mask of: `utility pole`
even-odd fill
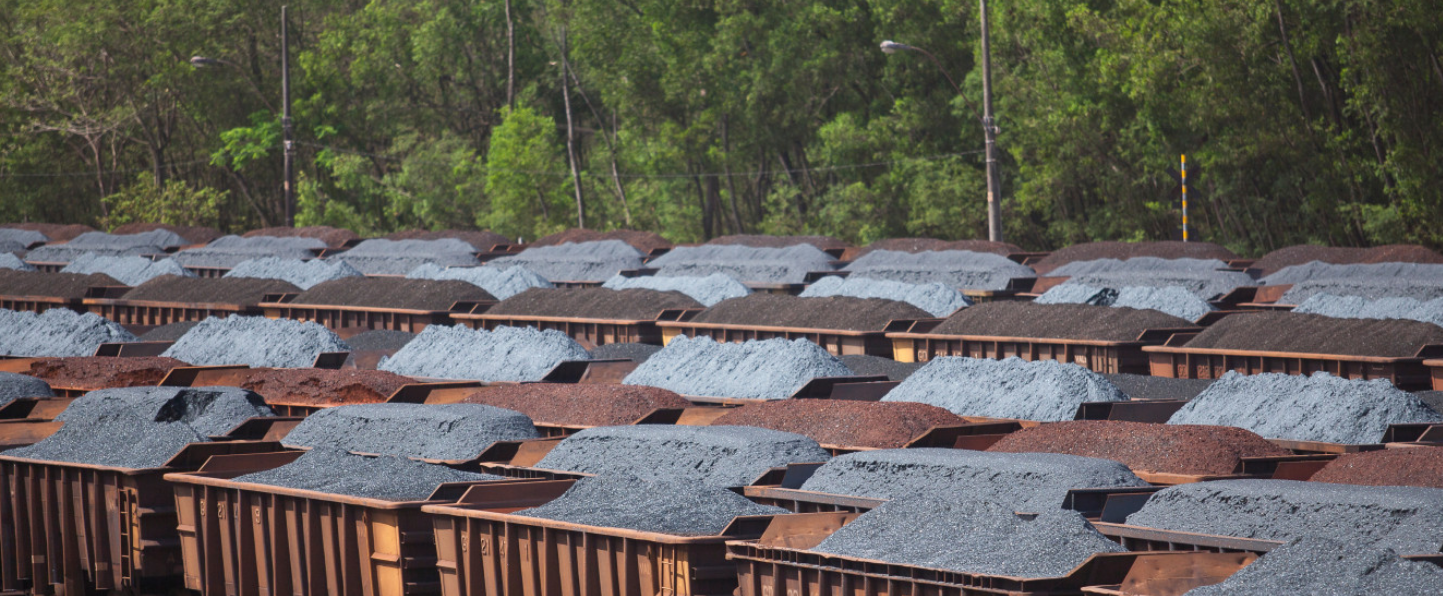
[[[983,125],[985,137],[985,148],[987,183],[988,235],[990,241],[1003,242],[1000,207],[1000,180],[996,157],[995,136],[997,132],[993,115],[991,86],[990,49],[987,0],[979,0],[981,35],[983,90]]]
[[[281,46],[282,95],[283,113],[282,119],[283,137],[283,164],[284,174],[283,191],[285,219],[287,226],[294,227],[295,205],[295,173],[294,169],[295,149],[293,138],[293,124],[291,114],[289,60],[288,25],[287,6],[283,5],[281,9]]]

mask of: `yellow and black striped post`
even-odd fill
[[[1187,193],[1187,167],[1186,154],[1181,154],[1181,201],[1182,223],[1182,242],[1189,242],[1188,208]]]

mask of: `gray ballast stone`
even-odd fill
[[[1096,306],[1112,306],[1116,300],[1119,293],[1118,289],[1093,286],[1069,281],[1051,288],[1036,298],[1034,302],[1040,304],[1084,304]]]
[[[1355,277],[1351,278],[1317,279],[1296,283],[1277,300],[1281,304],[1300,304],[1317,294],[1329,294],[1337,296],[1355,296],[1369,299],[1392,298],[1410,298],[1422,301],[1428,301],[1443,298],[1443,280],[1435,279],[1374,277]]]
[[[159,468],[189,443],[210,441],[210,437],[224,434],[247,419],[274,415],[257,394],[236,387],[138,387],[92,391],[75,400],[55,419],[65,423],[55,434],[33,445],[6,451],[7,456],[49,461],[77,463],[134,469]]]
[[[101,343],[135,342],[137,338],[118,324],[91,313],[79,314],[68,309],[54,308],[38,314],[0,309],[0,355],[35,357],[92,356]]]
[[[1270,285],[1296,284],[1317,280],[1335,280],[1351,278],[1375,279],[1382,278],[1398,280],[1443,280],[1443,264],[1432,264],[1397,262],[1356,264],[1336,264],[1317,261],[1311,261],[1304,264],[1286,267],[1264,278],[1263,282]]]
[[[254,278],[283,280],[305,291],[322,282],[351,277],[360,277],[362,273],[346,263],[315,259],[307,260],[265,257],[257,259],[250,259],[239,263],[223,276],[229,278]]]
[[[155,277],[163,275],[174,275],[188,277],[195,277],[175,260],[170,258],[157,260],[138,256],[124,256],[114,257],[97,255],[93,253],[86,253],[72,261],[60,272],[82,274],[103,273],[130,287],[138,286]]]
[[[0,407],[18,398],[39,397],[55,397],[49,384],[44,380],[26,375],[16,373],[0,372]]]
[[[1048,276],[1072,276],[1116,272],[1213,272],[1228,266],[1225,262],[1215,259],[1194,259],[1190,258],[1172,259],[1145,256],[1131,258],[1124,260],[1107,258],[1067,263],[1049,272]]]
[[[1438,565],[1422,561],[1407,561],[1390,549],[1360,548],[1350,540],[1335,540],[1323,538],[1299,538],[1272,550],[1221,583],[1197,588],[1187,592],[1184,596],[1276,596],[1282,594],[1300,594],[1335,596],[1435,596],[1443,593],[1443,570]]]
[[[865,255],[845,267],[852,275],[914,284],[939,283],[955,288],[982,290],[1005,290],[1010,279],[1037,277],[1031,268],[1018,264],[998,254],[954,250],[911,253],[883,250],[876,250]]]
[[[642,254],[635,248],[618,239],[588,242],[574,243],[529,248],[516,255],[501,257],[488,262],[488,266],[503,267],[522,266],[552,282],[589,281],[600,281],[611,278],[623,270],[636,269],[642,267]]]
[[[590,350],[591,359],[630,359],[638,363],[643,362],[662,349],[661,346],[637,343],[615,343],[599,346]]]
[[[475,266],[480,264],[475,255],[476,249],[464,241],[449,238],[434,240],[402,240],[374,239],[366,240],[354,247],[329,259],[334,261],[343,262],[368,275],[405,275],[420,266],[430,264],[448,267],[453,266]]]
[[[1343,540],[1357,547],[1389,548],[1404,554],[1437,553],[1443,545],[1443,489],[1412,487],[1383,487],[1282,480],[1223,480],[1172,486],[1152,495],[1142,509],[1128,516],[1128,525],[1204,534],[1281,541],[1310,536]]]
[[[938,448],[915,448],[866,451],[837,456],[817,470],[802,486],[802,490],[884,499],[921,495],[958,494],[979,501],[992,501],[1008,507],[1010,511],[1041,513],[1061,509],[1068,489],[1085,488],[1137,487],[1148,485],[1123,464],[1110,460],[1053,453],[1000,453]]]
[[[1156,310],[1194,322],[1207,313],[1217,309],[1185,288],[1174,286],[1155,287],[1139,286],[1117,288],[1101,287],[1069,281],[1051,288],[1035,301],[1042,304],[1055,304],[1068,303]]]
[[[1310,314],[1316,314],[1335,318],[1404,319],[1421,321],[1443,326],[1443,298],[1434,299],[1425,301],[1412,298],[1390,297],[1371,299],[1358,296],[1337,296],[1329,294],[1315,294],[1294,308],[1292,312]]]
[[[39,231],[9,228],[0,228],[0,242],[13,242],[22,246],[22,248],[45,243],[50,241],[49,237]]]
[[[282,440],[285,445],[294,447],[325,448],[363,453],[442,460],[462,460],[474,458],[496,441],[517,441],[540,437],[530,419],[515,411],[478,404],[402,404],[385,403],[338,406],[323,409],[309,416]]]
[[[646,266],[658,268],[657,277],[704,277],[716,274],[726,275],[742,282],[772,284],[805,282],[807,273],[815,271],[830,271],[834,269],[831,256],[809,244],[801,244],[782,248],[751,247],[740,245],[709,245],[674,248],[669,252],[648,262]]]
[[[716,273],[702,277],[679,276],[675,277],[645,276],[632,277],[614,276],[606,281],[602,287],[615,290],[632,289],[648,289],[660,291],[677,291],[690,297],[705,306],[710,307],[721,301],[750,294],[751,290],[739,281],[725,274]]]
[[[1106,378],[1078,365],[1050,360],[1028,361],[1013,357],[1002,360],[978,359],[959,357],[941,357],[929,362],[884,396],[881,400],[916,402],[938,406],[961,416],[1008,418],[1042,421],[1073,420],[1079,405],[1085,402],[1124,401],[1128,398]]]
[[[718,536],[737,516],[780,515],[790,513],[783,508],[757,504],[727,489],[683,480],[646,480],[624,476],[581,478],[561,496],[541,506],[516,512],[515,515],[599,527],[616,528],[681,536]]]
[[[0,239],[0,253],[9,254],[12,256],[21,255],[26,254],[26,246],[18,242],[9,240]]]
[[[854,276],[843,277],[827,276],[812,284],[801,293],[800,297],[848,296],[862,298],[879,298],[909,303],[934,316],[944,318],[972,304],[958,289],[938,283],[915,284]]]
[[[430,325],[393,355],[380,361],[378,369],[408,376],[489,381],[513,381],[520,382],[539,381],[554,367],[564,361],[589,360],[591,355],[578,343],[560,331],[502,326],[490,331],[469,329],[461,326]]]
[[[554,287],[547,279],[521,266],[503,267],[499,266],[459,267],[448,268],[432,263],[426,263],[407,273],[407,277],[413,279],[452,280],[467,282],[483,289],[499,300],[503,300],[532,288],[550,288]]]
[[[0,252],[0,269],[10,269],[22,271],[35,271],[36,269],[11,252]]]
[[[1131,400],[1191,400],[1209,387],[1215,381],[1211,379],[1183,379],[1124,373],[1109,373],[1101,375],[1114,384]]]
[[[231,235],[216,239],[203,247],[179,251],[172,257],[187,267],[220,268],[232,268],[248,260],[269,257],[291,260],[307,260],[315,257],[315,250],[326,248],[325,242],[315,238],[295,237],[284,238],[264,236],[247,238]]]
[[[1121,288],[1126,287],[1175,287],[1182,288],[1204,300],[1214,300],[1238,287],[1258,285],[1258,282],[1245,273],[1234,271],[1114,271],[1073,276],[1068,282],[1103,287]]]
[[[927,568],[1006,577],[1041,578],[1064,576],[1096,553],[1124,552],[1125,548],[1100,533],[1078,513],[1073,511],[1046,511],[1029,520],[1018,516],[1011,508],[964,494],[945,494],[901,498],[886,502],[839,529],[811,550],[817,552]]]
[[[601,475],[626,475],[649,481],[677,481],[723,487],[746,486],[770,469],[790,464],[827,461],[830,456],[815,440],[798,434],[746,426],[710,426],[637,425],[589,428],[564,439],[537,464],[537,468]]]
[[[425,501],[441,484],[451,483],[507,480],[499,476],[457,470],[441,465],[431,464],[393,456],[364,456],[326,448],[318,448],[304,454],[291,463],[272,469],[235,477],[234,481],[333,494],[398,502]]]
[[[285,319],[274,319],[233,315],[225,318],[208,318],[191,329],[162,354],[199,366],[243,364],[254,367],[299,368],[311,366],[318,355],[324,352],[350,352],[350,347],[334,333],[319,324]]]
[[[76,237],[67,243],[40,247],[28,254],[26,260],[32,262],[70,262],[79,258],[86,253],[93,253],[100,256],[137,256],[163,253],[168,248],[176,248],[186,244],[183,238],[168,230],[159,229],[139,234],[116,235],[100,232],[87,232]]]
[[[917,362],[899,362],[889,358],[860,354],[844,355],[838,357],[853,374],[864,376],[885,376],[892,381],[902,381],[909,377],[927,363]]]
[[[1249,376],[1229,371],[1172,416],[1167,423],[1231,426],[1246,429],[1266,438],[1356,444],[1381,443],[1390,424],[1443,422],[1443,415],[1433,411],[1414,395],[1398,389],[1386,380],[1380,379],[1370,381],[1342,379],[1321,371],[1309,376],[1268,373]]]
[[[709,338],[677,336],[664,348],[635,369],[623,380],[624,384],[660,387],[685,395],[715,397],[758,399],[786,399],[815,377],[850,376],[852,372],[835,357],[819,346],[804,339],[790,340],[783,339],[751,340],[741,343],[718,343]]]

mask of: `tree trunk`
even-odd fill
[[[567,128],[567,146],[568,158],[574,189],[577,212],[578,227],[585,229],[585,210],[581,182],[579,175],[579,166],[575,143],[574,121],[572,111],[569,88],[569,62],[567,58],[567,29],[563,26],[561,32],[562,87]]]
[[[505,0],[504,2],[507,31],[507,105],[511,110],[515,110],[515,52],[514,23],[511,8],[511,0]]]
[[[722,128],[722,137],[724,153],[722,158],[723,170],[726,177],[732,222],[736,234],[746,234],[738,210],[736,188],[729,169],[730,148],[728,132],[729,116],[723,115],[721,124]]]

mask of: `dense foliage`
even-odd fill
[[[752,0],[290,0],[294,105],[300,154],[298,224],[339,224],[367,234],[402,228],[487,227],[529,238],[574,226],[651,229],[683,242],[737,232],[831,234],[859,243],[888,236],[980,237],[985,231],[977,3],[954,0]],[[1402,241],[1443,244],[1443,167],[1443,4],[1427,0],[992,0],[991,24],[1008,240],[1036,249],[1089,239],[1166,239],[1178,222],[1168,170],[1183,152],[1204,170],[1192,207],[1200,236],[1248,253],[1305,241],[1350,245]],[[282,221],[278,0],[0,0],[0,220],[74,221],[110,225],[148,218],[237,229]],[[961,95],[923,54],[878,52],[884,38],[930,49],[960,85]],[[192,68],[193,54],[224,60],[221,66]]]

